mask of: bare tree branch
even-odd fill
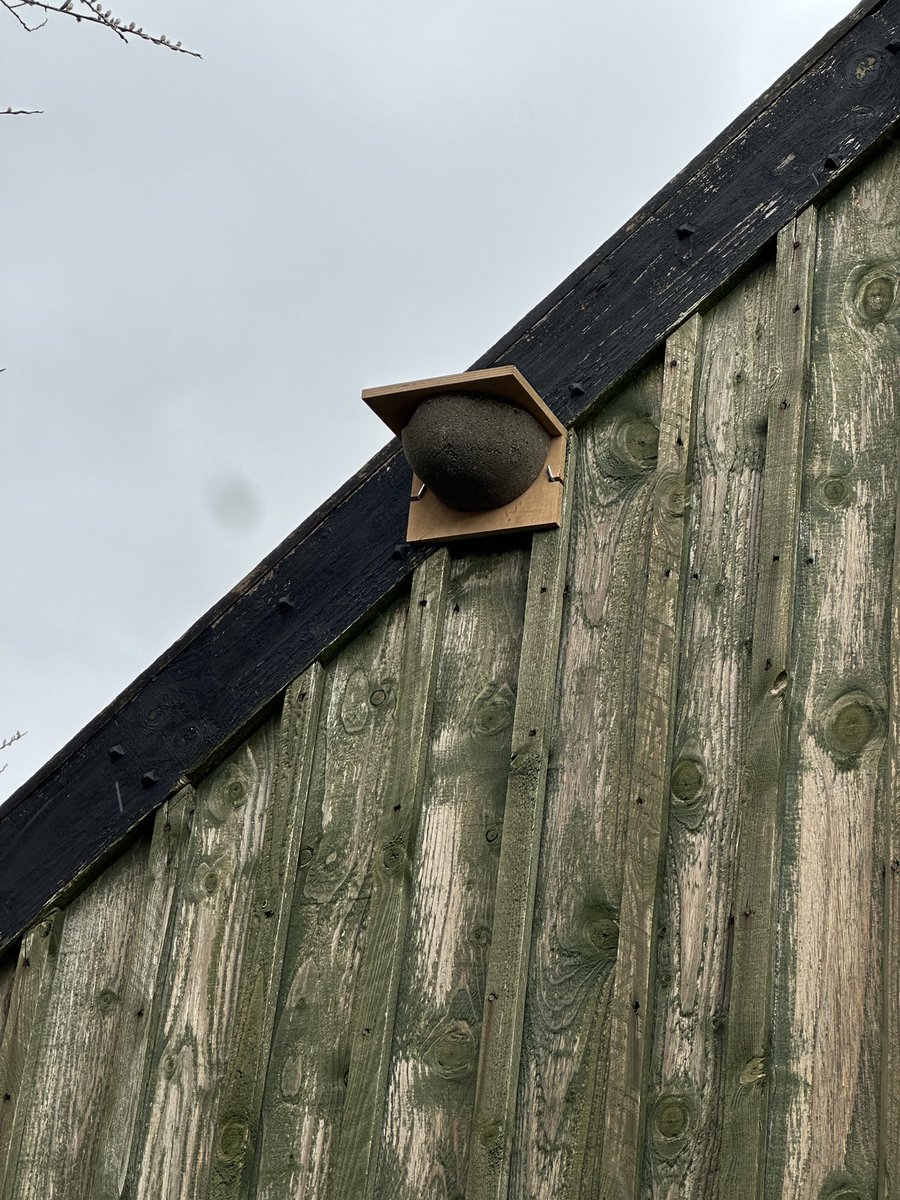
[[[46,13],[57,13],[72,18],[78,23],[85,21],[107,27],[126,43],[133,37],[196,58],[202,58],[199,53],[183,47],[180,41],[173,42],[165,35],[152,35],[134,22],[125,23],[97,0],[78,0],[85,10],[75,8],[75,0],[61,0],[57,3],[51,3],[46,0],[0,0],[0,6],[12,15],[27,32],[35,32],[46,24],[47,18],[35,25],[29,24],[22,15],[21,10],[36,9]]]

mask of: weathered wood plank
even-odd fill
[[[275,780],[268,803],[265,833],[254,882],[254,902],[245,941],[230,1047],[218,1111],[216,1146],[207,1192],[208,1200],[236,1200],[248,1194],[249,1175],[258,1141],[259,1119],[274,1023],[276,1005],[311,772],[315,735],[322,695],[323,670],[315,663],[288,689],[278,730]]]
[[[653,988],[661,875],[665,859],[670,771],[686,551],[686,537],[697,370],[702,322],[696,314],[667,341],[645,604],[642,623],[630,799],[624,847],[624,874],[615,978],[610,1010],[609,1058],[605,1124],[599,1183],[604,1200],[634,1200],[639,1190],[647,1103],[646,1082],[653,1029]]]
[[[464,1191],[491,938],[490,925],[498,863],[510,831],[504,811],[518,673],[527,583],[527,550],[504,541],[461,548],[451,562],[418,837],[411,870],[411,897],[388,1086],[385,1122],[374,1195],[396,1198],[459,1196]]]
[[[350,1012],[368,914],[376,830],[390,775],[390,747],[396,730],[398,680],[405,636],[408,597],[403,597],[349,643],[327,667],[276,1012],[271,1054],[265,1083],[255,1196],[260,1200],[282,1200],[286,1196],[328,1198],[348,1075],[351,1033]]]
[[[560,529],[533,536],[509,766],[487,976],[474,1122],[470,1140],[466,1192],[467,1200],[505,1199],[508,1190],[534,902],[552,729],[574,483],[576,435],[571,434],[564,480],[563,507]]]
[[[16,1178],[19,1151],[32,1092],[35,1062],[39,1058],[64,916],[56,910],[27,932],[21,943],[0,1054],[0,1169],[0,1199],[7,1200],[12,1196]]]
[[[410,902],[411,860],[419,826],[431,720],[449,572],[449,555],[444,547],[417,570],[412,587],[398,697],[397,732],[392,752],[389,788],[377,831],[372,876],[373,889],[365,944],[351,1011],[350,1064],[333,1193],[339,1200],[361,1200],[374,1194],[375,1163],[381,1131],[404,941]]]
[[[651,1168],[641,1193],[656,1200],[708,1200],[717,1194],[716,1170],[721,1132],[721,1041],[729,917],[732,911],[733,857],[743,775],[748,654],[752,629],[768,403],[768,342],[773,333],[774,264],[767,264],[726,296],[704,318],[698,393],[690,523],[690,569],[686,582],[673,759],[668,785],[669,823],[665,910],[661,914],[657,975],[657,1029],[648,1135]]]
[[[104,1112],[120,1031],[143,1022],[125,996],[130,952],[147,863],[147,842],[139,842],[116,861],[67,908],[40,1052],[33,1067],[12,1195],[18,1200],[43,1200],[47,1198],[89,1195],[100,1123]]]
[[[631,719],[636,702],[638,649],[634,633],[641,620],[652,507],[662,369],[653,366],[581,430],[578,440],[563,633],[554,703],[541,852],[538,866],[523,1027],[521,1064],[510,1175],[510,1195],[520,1200],[541,1196],[577,1197],[584,1178],[587,1196],[596,1183],[603,1114],[606,1022],[617,939],[626,810],[630,801]]]
[[[896,512],[890,623],[890,664],[887,783],[889,797],[885,814],[884,846],[885,866],[884,955],[882,983],[884,1004],[881,1046],[881,1101],[879,1151],[878,1196],[883,1200],[898,1200],[900,1196],[900,1079],[895,1065],[900,1061],[900,488]]]
[[[275,724],[269,721],[198,787],[192,828],[178,888],[169,954],[169,967],[160,998],[158,1025],[150,1059],[149,1079],[139,1120],[136,1149],[127,1185],[134,1200],[193,1200],[203,1196],[215,1151],[216,1120],[222,1082],[226,1071],[240,983],[240,968],[256,897],[255,885],[266,824],[274,764]]]
[[[3,1035],[10,1008],[12,990],[15,977],[18,954],[18,948],[16,952],[7,954],[0,966],[0,1044],[2,1044]]]
[[[98,1123],[97,1146],[91,1177],[92,1194],[111,1200],[123,1195],[143,1097],[148,1078],[150,1052],[158,1023],[159,989],[167,968],[166,953],[169,946],[175,898],[180,868],[188,842],[194,808],[194,789],[186,785],[159,810],[155,821],[131,945],[121,991],[121,1010],[129,1016],[119,1020],[115,1043],[109,1046],[106,1063],[107,1083]]]
[[[768,397],[767,443],[755,608],[748,679],[749,710],[734,885],[724,1064],[720,1196],[755,1200],[761,1193],[765,1163],[766,1120],[771,1074],[773,952],[778,918],[778,879],[792,654],[791,640],[810,329],[817,217],[811,209],[778,234],[775,321],[769,350],[772,384]]]
[[[891,560],[897,484],[897,397],[900,393],[900,209],[900,151],[895,145],[820,211],[814,294],[810,386],[796,611],[792,701],[793,725],[788,764],[775,1004],[774,1083],[767,1176],[770,1193],[794,1200],[815,1200],[842,1187],[872,1196],[877,1188],[882,999],[883,830],[890,800],[884,757],[890,669]]]

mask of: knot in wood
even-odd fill
[[[691,1115],[690,1107],[684,1095],[670,1093],[660,1096],[654,1109],[654,1124],[659,1135],[668,1140],[681,1137],[686,1131],[690,1123]]]
[[[402,868],[405,860],[405,853],[403,847],[395,842],[391,842],[383,846],[381,854],[381,862],[384,869],[388,874],[394,874]]]
[[[232,1163],[241,1161],[245,1156],[251,1140],[251,1132],[249,1124],[241,1118],[237,1117],[227,1118],[221,1125],[217,1141],[217,1156],[221,1162]]]
[[[448,1080],[462,1079],[473,1070],[477,1059],[477,1039],[468,1021],[452,1021],[439,1036],[433,1045],[430,1054],[430,1061],[436,1073]]]
[[[242,806],[246,798],[246,789],[244,783],[238,779],[232,779],[226,786],[225,791],[226,797],[235,808]]]
[[[871,696],[860,690],[855,690],[840,697],[832,706],[826,720],[825,734],[828,747],[835,759],[847,766],[855,764],[868,743],[879,733],[882,723],[882,714],[880,708]]]

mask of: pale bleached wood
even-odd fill
[[[452,560],[441,643],[418,837],[411,865],[410,907],[389,1074],[382,1147],[374,1194],[407,1200],[429,1196],[458,1196],[464,1191],[485,995],[485,978],[491,946],[490,923],[498,863],[510,829],[504,811],[526,592],[527,552],[523,549],[482,547]]]
[[[719,1195],[754,1200],[761,1194],[766,1166],[766,1124],[772,1081],[772,977],[779,913],[778,876],[782,839],[785,765],[793,663],[792,632],[802,462],[807,401],[806,384],[812,302],[812,274],[816,248],[816,214],[810,209],[779,233],[776,258],[775,320],[769,349],[771,386],[768,390],[767,444],[754,617],[747,690],[748,715],[731,920],[731,946],[725,1036],[722,1142],[719,1169]]]
[[[17,1200],[59,1200],[88,1194],[92,1183],[99,1131],[113,1074],[120,1031],[127,1043],[129,1029],[142,1023],[127,992],[129,959],[147,862],[147,843],[140,842],[118,859],[67,907],[40,1052],[29,1072],[30,1092],[18,1156],[16,1182],[10,1193]]]
[[[702,319],[696,314],[666,341],[658,453],[654,497],[633,732],[633,754],[624,848],[624,869],[618,949],[610,1011],[609,1060],[599,1186],[605,1200],[634,1200],[639,1190],[648,1097],[646,1082],[653,1031],[653,994],[660,883],[665,856],[670,771],[684,576],[695,396]]]
[[[685,596],[672,771],[668,783],[669,827],[666,875],[667,903],[660,930],[657,987],[658,1020],[647,1137],[651,1165],[641,1193],[656,1200],[708,1200],[717,1193],[716,1171],[720,1137],[723,1012],[735,836],[742,789],[743,749],[747,732],[747,671],[753,612],[768,403],[768,345],[773,337],[774,265],[766,265],[740,284],[704,317],[699,375],[689,540],[691,548]]]
[[[121,995],[122,1011],[135,1019],[119,1020],[115,1043],[109,1046],[106,1065],[107,1083],[97,1133],[97,1148],[92,1169],[91,1186],[97,1196],[107,1200],[123,1197],[149,1066],[150,1052],[157,1023],[160,984],[165,975],[174,904],[181,863],[189,837],[194,806],[194,789],[186,785],[159,808],[155,820]]]
[[[894,145],[821,210],[815,274],[809,407],[794,634],[795,653],[775,999],[774,1086],[767,1157],[767,1191],[786,1200],[815,1200],[841,1186],[871,1197],[877,1189],[882,997],[883,828],[891,798],[884,764],[890,667],[891,563],[897,480],[897,397],[900,393],[900,308],[897,291],[900,250],[900,154]],[[898,1154],[896,1144],[883,1146],[885,1165]],[[894,1059],[883,1068],[895,1074]]]
[[[604,1107],[607,1020],[612,966],[616,958],[626,810],[630,799],[630,767],[633,750],[631,720],[636,698],[638,649],[634,633],[641,623],[652,505],[661,369],[654,365],[579,432],[560,665],[554,702],[543,833],[537,878],[510,1177],[510,1196],[522,1200],[538,1197],[575,1197],[595,1189]]]
[[[191,833],[178,882],[166,977],[160,989],[158,1022],[149,1064],[149,1077],[139,1120],[136,1149],[126,1186],[133,1200],[192,1200],[203,1196],[215,1148],[216,1122],[220,1091],[227,1064],[239,990],[242,955],[257,898],[254,886],[264,837],[275,755],[275,724],[270,720],[198,786]]]
[[[404,644],[408,598],[402,597],[353,638],[327,666],[308,795],[263,1100],[260,1149],[254,1197],[258,1200],[281,1200],[285,1197],[330,1198],[336,1143],[347,1086],[351,1035],[350,1011],[368,915],[375,834],[390,776],[390,750],[397,718],[397,689]]]
[[[16,1181],[20,1146],[33,1093],[32,1085],[35,1066],[40,1054],[46,1026],[46,1016],[55,972],[60,934],[64,923],[63,914],[57,910],[48,915],[28,931],[21,941],[0,1056],[0,1199],[11,1200]]]
[[[346,1098],[335,1165],[334,1196],[340,1200],[361,1200],[374,1194],[375,1166],[382,1125],[402,959],[411,896],[412,858],[419,826],[432,711],[444,617],[449,569],[449,553],[442,548],[415,571],[409,603],[403,661],[397,698],[398,709],[395,740],[392,748],[389,786],[377,828],[372,874],[372,894],[364,947],[351,1006],[350,1057]]]
[[[277,757],[275,779],[269,795],[264,838],[254,878],[254,903],[243,949],[238,995],[225,1074],[218,1109],[215,1152],[207,1190],[208,1200],[236,1200],[248,1194],[250,1172],[256,1150],[265,1073],[268,1062],[279,985],[311,772],[314,742],[322,695],[322,668],[314,663],[287,691],[277,731]]]
[[[479,1061],[476,1107],[470,1143],[466,1190],[468,1200],[506,1197],[508,1189],[536,879],[542,830],[561,628],[574,480],[575,434],[571,436],[560,531],[536,535],[532,542],[514,720],[493,920]]]

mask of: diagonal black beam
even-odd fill
[[[409,472],[394,441],[369,463],[11,798],[0,814],[0,947],[16,937],[60,891],[102,859],[182,781],[218,753],[308,665],[404,579],[427,552],[403,544]],[[781,226],[828,193],[891,133],[900,119],[900,0],[870,0],[858,7],[625,226],[473,366],[516,364],[562,418],[570,422],[647,356],[691,311],[713,296],[766,247]]]

